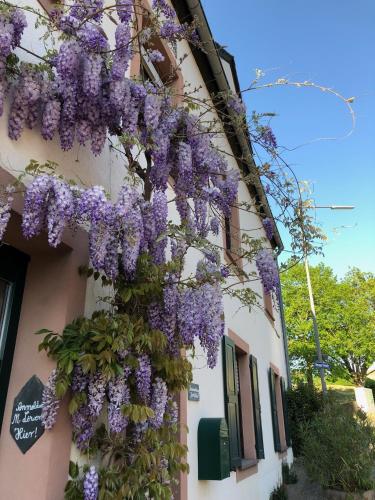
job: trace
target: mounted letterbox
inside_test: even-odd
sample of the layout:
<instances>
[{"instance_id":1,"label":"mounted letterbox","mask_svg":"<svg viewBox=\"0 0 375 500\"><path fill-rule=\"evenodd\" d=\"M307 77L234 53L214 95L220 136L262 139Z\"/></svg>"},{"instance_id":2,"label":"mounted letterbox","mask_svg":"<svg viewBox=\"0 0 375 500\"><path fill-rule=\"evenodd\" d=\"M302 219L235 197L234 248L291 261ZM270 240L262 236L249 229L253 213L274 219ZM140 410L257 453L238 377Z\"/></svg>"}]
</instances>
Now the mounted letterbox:
<instances>
[{"instance_id":1,"label":"mounted letterbox","mask_svg":"<svg viewBox=\"0 0 375 500\"><path fill-rule=\"evenodd\" d=\"M230 465L228 426L224 418L204 418L200 420L198 428L198 480L221 480L230 476Z\"/></svg>"}]
</instances>

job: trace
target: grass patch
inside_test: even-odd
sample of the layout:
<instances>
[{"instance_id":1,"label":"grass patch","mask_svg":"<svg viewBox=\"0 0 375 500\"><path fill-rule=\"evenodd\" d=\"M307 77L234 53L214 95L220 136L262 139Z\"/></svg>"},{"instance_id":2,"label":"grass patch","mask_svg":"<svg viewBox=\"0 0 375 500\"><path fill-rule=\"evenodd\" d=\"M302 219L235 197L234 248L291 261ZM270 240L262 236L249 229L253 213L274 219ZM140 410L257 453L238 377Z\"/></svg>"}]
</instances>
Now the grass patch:
<instances>
[{"instance_id":1,"label":"grass patch","mask_svg":"<svg viewBox=\"0 0 375 500\"><path fill-rule=\"evenodd\" d=\"M338 403L346 404L351 403L355 403L355 396L354 387L352 386L348 386L333 384L332 385L328 384L328 388L331 395Z\"/></svg>"}]
</instances>

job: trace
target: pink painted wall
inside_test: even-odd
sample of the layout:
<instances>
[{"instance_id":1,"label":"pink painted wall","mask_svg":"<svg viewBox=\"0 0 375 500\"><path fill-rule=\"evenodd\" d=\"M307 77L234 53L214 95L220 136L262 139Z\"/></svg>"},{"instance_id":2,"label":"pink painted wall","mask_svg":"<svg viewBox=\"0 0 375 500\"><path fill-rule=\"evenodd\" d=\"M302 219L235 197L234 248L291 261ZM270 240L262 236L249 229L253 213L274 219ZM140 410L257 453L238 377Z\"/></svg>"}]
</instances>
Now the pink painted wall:
<instances>
[{"instance_id":1,"label":"pink painted wall","mask_svg":"<svg viewBox=\"0 0 375 500\"><path fill-rule=\"evenodd\" d=\"M20 224L21 220L19 214L14 214L5 236L5 242L22 251L30 256L16 344L0 440L0 500L62 500L64 489L67 480L71 443L71 428L66 407L60 412L56 426L52 431L47 431L24 456L18 448L9 432L10 419L14 397L34 373L45 383L55 364L43 353L38 353L38 347L41 337L32 333L45 327L59 332L70 321L76 317L83 314L86 288L86 279L79 276L78 267L88 262L86 234L79 232L72 236L67 234L58 249L49 248L45 234L30 241L26 241L21 234Z\"/></svg>"}]
</instances>

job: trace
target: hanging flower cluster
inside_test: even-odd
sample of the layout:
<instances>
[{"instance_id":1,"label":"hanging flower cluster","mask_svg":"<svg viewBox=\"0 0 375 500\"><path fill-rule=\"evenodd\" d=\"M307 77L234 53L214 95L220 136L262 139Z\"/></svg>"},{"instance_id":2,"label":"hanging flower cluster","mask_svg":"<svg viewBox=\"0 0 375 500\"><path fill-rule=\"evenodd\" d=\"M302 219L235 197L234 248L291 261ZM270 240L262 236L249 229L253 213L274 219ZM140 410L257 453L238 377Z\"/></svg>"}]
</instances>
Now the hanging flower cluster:
<instances>
[{"instance_id":1,"label":"hanging flower cluster","mask_svg":"<svg viewBox=\"0 0 375 500\"><path fill-rule=\"evenodd\" d=\"M59 400L56 394L56 389L57 371L53 370L50 375L47 383L43 390L42 401L42 406L43 404L41 419L43 424L46 429L52 429L55 423L57 418L57 414L59 407Z\"/></svg>"},{"instance_id":2,"label":"hanging flower cluster","mask_svg":"<svg viewBox=\"0 0 375 500\"><path fill-rule=\"evenodd\" d=\"M167 340L161 332L153 331L136 316L132 317L124 313L112 314L102 311L94 314L92 318L76 320L63 331L56 345L56 334L50 334L41 345L49 352L53 344L58 346L54 353L58 366L52 373L43 394L43 424L48 429L52 429L56 421L58 404L69 387L72 395L69 409L72 415L73 437L75 443L80 452L92 454L102 435L101 424L105 423L107 439L121 445L125 452L121 464L123 474L129 473L139 453L159 453L159 460L165 463L164 475L169 473L170 454L179 452L159 446L166 440L173 442L177 428L178 406L174 398L175 393L187 385L191 379L191 366L181 358L176 358L166 350ZM99 479L96 469L91 467L81 480L84 498L97 498ZM77 351L72 350L73 344L77 350L84 349L84 354L77 357ZM141 338L144 343L142 353L138 352ZM66 366L73 362L73 371Z\"/></svg>"},{"instance_id":3,"label":"hanging flower cluster","mask_svg":"<svg viewBox=\"0 0 375 500\"><path fill-rule=\"evenodd\" d=\"M54 247L60 243L66 225L84 220L90 224L90 256L93 267L115 280L118 273L118 251L122 254L122 269L128 278L133 278L139 253L149 251L158 265L165 261L167 218L167 205L165 193L169 176L173 176L176 183L176 205L182 221L197 235L205 237L209 230L218 231L216 220L209 221L209 206L228 216L237 191L239 173L229 170L224 158L214 149L210 136L199 124L199 120L181 108L177 108L151 84L142 85L126 78L125 74L132 56L131 25L134 6L132 1L117 2L117 14L120 21L116 29L114 50L110 50L109 44L101 25L103 18L103 1L89 2L78 0L64 11L56 11L51 20L64 32L65 38L52 62L53 74L47 77L31 64L21 64L13 95L8 125L10 138L18 140L25 126L32 128L40 121L42 136L49 141L59 132L62 150L70 149L76 141L83 145L90 140L93 153L98 154L102 151L107 135L113 134L139 142L151 157L150 180L154 193L152 202L141 202L138 195L124 187L116 204L109 203L102 188L96 187L86 190L76 190L57 177L39 176L27 189L23 225L24 235L29 238L48 228L49 243ZM153 1L153 9L164 16L158 35L169 40L183 34L187 27L176 24L174 12L166 1ZM22 11L10 7L9 19L18 26L8 44L10 48L19 44L25 23ZM9 206L2 204L2 213L9 213ZM7 219L4 215L2 222L2 235Z\"/></svg>"},{"instance_id":4,"label":"hanging flower cluster","mask_svg":"<svg viewBox=\"0 0 375 500\"><path fill-rule=\"evenodd\" d=\"M6 94L7 88L6 65L8 57L17 46L19 46L22 35L24 30L27 25L26 19L24 13L19 9L15 9L11 8L8 12L4 10L0 14L0 117L3 113L4 105L4 99Z\"/></svg>"},{"instance_id":5,"label":"hanging flower cluster","mask_svg":"<svg viewBox=\"0 0 375 500\"><path fill-rule=\"evenodd\" d=\"M84 494L84 500L97 500L98 496L99 488L98 489L99 484L98 475L94 466L91 466L89 470L86 474L84 480L83 488Z\"/></svg>"},{"instance_id":6,"label":"hanging flower cluster","mask_svg":"<svg viewBox=\"0 0 375 500\"><path fill-rule=\"evenodd\" d=\"M13 201L14 186L7 186L4 190L4 194L0 200L0 243L5 233L5 231L11 216L11 209Z\"/></svg>"},{"instance_id":7,"label":"hanging flower cluster","mask_svg":"<svg viewBox=\"0 0 375 500\"><path fill-rule=\"evenodd\" d=\"M277 291L280 285L277 265L273 254L271 250L267 249L263 249L258 252L256 259L256 264L264 289L265 293L269 294L273 291Z\"/></svg>"},{"instance_id":8,"label":"hanging flower cluster","mask_svg":"<svg viewBox=\"0 0 375 500\"><path fill-rule=\"evenodd\" d=\"M168 100L156 94L156 88L151 85L147 88L125 77L133 54L132 30L135 8L132 1L117 1L118 23L115 34L115 45L111 48L102 27L104 9L102 0L93 2L78 0L64 10L55 10L51 22L64 33L64 39L55 57L50 60L52 73L47 75L31 64L21 64L18 78L15 84L9 118L9 138L18 140L25 126L33 128L40 122L43 139L50 140L58 133L63 151L71 149L76 141L82 145L90 143L93 154L98 156L103 149L108 133L120 136L130 134L133 141L137 139L145 146L154 139L154 133L161 119L167 120L172 108ZM6 89L6 58L20 43L23 31L26 26L25 16L20 9L11 7L0 19L0 116ZM190 36L189 27L174 22L175 12L165 1L152 2L156 17L160 12L166 19L154 26L148 36L157 36L169 41ZM150 49L150 58L155 61L160 61L164 58L160 52Z\"/></svg>"},{"instance_id":9,"label":"hanging flower cluster","mask_svg":"<svg viewBox=\"0 0 375 500\"><path fill-rule=\"evenodd\" d=\"M111 202L107 197L103 188L97 186L87 189L78 188L53 175L42 174L36 177L26 189L22 226L24 237L29 238L37 236L42 231L47 230L49 244L54 247L60 243L65 229L81 223L89 232L89 250L91 262L94 269L104 273L111 279L116 279L119 269L119 255L121 255L122 269L128 279L133 279L138 257L142 252L149 252L157 265L165 263L166 256L168 217L167 199L164 191L155 191L151 202L145 202L136 190L126 185L122 187L116 202ZM187 217L189 217L192 234L206 235L210 228L208 213L208 204L211 203L221 207L226 213L236 193L235 182L222 184L214 190L214 195L210 201L210 189L206 200L196 199L196 209L194 218L187 210ZM1 236L4 232L9 219L11 195L1 207ZM185 193L185 205L189 208L187 195ZM182 188L178 194L182 197Z\"/></svg>"},{"instance_id":10,"label":"hanging flower cluster","mask_svg":"<svg viewBox=\"0 0 375 500\"><path fill-rule=\"evenodd\" d=\"M171 352L175 352L179 349L175 342L181 342L186 347L193 347L195 339L199 339L200 343L207 355L207 363L210 368L215 368L217 360L217 355L221 339L224 333L224 316L222 300L222 292L220 284L222 273L218 264L204 259L197 264L197 278L199 285L180 288L172 280L176 277L170 276L164 289L163 304L151 304L148 310L148 318L152 328L160 330L165 334L169 341L168 347Z\"/></svg>"},{"instance_id":11,"label":"hanging flower cluster","mask_svg":"<svg viewBox=\"0 0 375 500\"><path fill-rule=\"evenodd\" d=\"M275 149L277 148L277 141L272 129L268 126L262 126L260 132L260 138L262 142L264 142L265 145L270 148Z\"/></svg>"},{"instance_id":12,"label":"hanging flower cluster","mask_svg":"<svg viewBox=\"0 0 375 500\"><path fill-rule=\"evenodd\" d=\"M274 224L272 220L269 218L267 217L262 220L262 224L267 236L268 240L271 241L273 237L274 233Z\"/></svg>"}]
</instances>

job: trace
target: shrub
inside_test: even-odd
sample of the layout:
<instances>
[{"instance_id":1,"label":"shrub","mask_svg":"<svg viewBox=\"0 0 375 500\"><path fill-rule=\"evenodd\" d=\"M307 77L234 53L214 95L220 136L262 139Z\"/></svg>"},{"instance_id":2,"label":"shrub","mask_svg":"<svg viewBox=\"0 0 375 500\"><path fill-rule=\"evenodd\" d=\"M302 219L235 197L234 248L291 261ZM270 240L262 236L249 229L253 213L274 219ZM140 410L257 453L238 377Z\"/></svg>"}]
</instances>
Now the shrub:
<instances>
[{"instance_id":1,"label":"shrub","mask_svg":"<svg viewBox=\"0 0 375 500\"><path fill-rule=\"evenodd\" d=\"M282 465L282 475L283 483L287 485L288 484L294 484L298 482L298 478L296 473L288 463L284 462Z\"/></svg>"},{"instance_id":2,"label":"shrub","mask_svg":"<svg viewBox=\"0 0 375 500\"><path fill-rule=\"evenodd\" d=\"M270 496L270 500L287 500L288 498L288 496L286 488L284 484L281 484L273 490Z\"/></svg>"},{"instance_id":3,"label":"shrub","mask_svg":"<svg viewBox=\"0 0 375 500\"><path fill-rule=\"evenodd\" d=\"M324 410L304 426L304 432L302 448L305 468L310 478L317 481L325 488L330 488L345 491L354 491L370 489L373 485L371 477L375 456L375 430L362 412L355 413L343 405L326 404Z\"/></svg>"},{"instance_id":4,"label":"shrub","mask_svg":"<svg viewBox=\"0 0 375 500\"><path fill-rule=\"evenodd\" d=\"M372 389L374 400L375 402L375 380L368 378L367 378L365 382L364 387L367 388Z\"/></svg>"},{"instance_id":5,"label":"shrub","mask_svg":"<svg viewBox=\"0 0 375 500\"><path fill-rule=\"evenodd\" d=\"M294 387L288 390L288 412L290 432L294 456L299 457L301 453L303 437L301 433L301 427L311 421L318 412L320 412L323 406L323 401L322 394L314 387L312 387L302 382L300 382Z\"/></svg>"}]
</instances>

